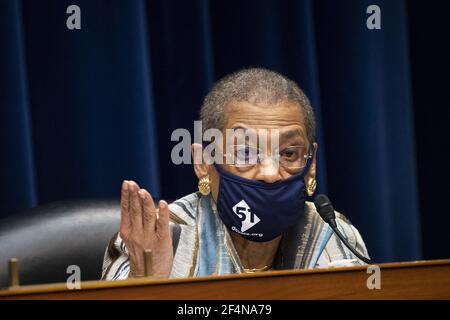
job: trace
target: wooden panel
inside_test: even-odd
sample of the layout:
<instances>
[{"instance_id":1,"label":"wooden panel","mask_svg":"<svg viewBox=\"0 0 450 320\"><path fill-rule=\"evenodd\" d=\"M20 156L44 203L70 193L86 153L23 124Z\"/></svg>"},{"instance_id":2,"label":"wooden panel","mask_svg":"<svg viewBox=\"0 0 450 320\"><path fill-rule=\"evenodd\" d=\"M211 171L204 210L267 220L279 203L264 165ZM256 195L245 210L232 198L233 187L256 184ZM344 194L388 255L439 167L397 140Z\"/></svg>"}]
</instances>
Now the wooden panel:
<instances>
[{"instance_id":1,"label":"wooden panel","mask_svg":"<svg viewBox=\"0 0 450 320\"><path fill-rule=\"evenodd\" d=\"M328 269L276 271L256 274L234 274L234 275L162 280L136 279L109 282L105 281L94 281L82 282L82 290L68 290L65 284L56 284L25 286L0 291L0 299L450 299L450 260L436 260L401 263L380 264L381 272L381 290L369 290L366 285L369 275L365 267L355 267Z\"/></svg>"}]
</instances>

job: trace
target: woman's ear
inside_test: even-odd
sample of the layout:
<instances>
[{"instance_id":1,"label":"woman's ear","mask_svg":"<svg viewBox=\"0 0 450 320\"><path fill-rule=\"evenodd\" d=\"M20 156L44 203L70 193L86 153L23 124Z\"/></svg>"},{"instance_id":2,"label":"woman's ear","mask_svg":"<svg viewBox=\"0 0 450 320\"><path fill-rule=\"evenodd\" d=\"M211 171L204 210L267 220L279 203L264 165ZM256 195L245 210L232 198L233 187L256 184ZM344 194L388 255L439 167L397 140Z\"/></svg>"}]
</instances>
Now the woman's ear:
<instances>
[{"instance_id":1,"label":"woman's ear","mask_svg":"<svg viewBox=\"0 0 450 320\"><path fill-rule=\"evenodd\" d=\"M207 165L203 159L203 148L201 144L197 143L193 143L191 146L193 165L196 176L200 179L207 176L208 174L208 163Z\"/></svg>"}]
</instances>

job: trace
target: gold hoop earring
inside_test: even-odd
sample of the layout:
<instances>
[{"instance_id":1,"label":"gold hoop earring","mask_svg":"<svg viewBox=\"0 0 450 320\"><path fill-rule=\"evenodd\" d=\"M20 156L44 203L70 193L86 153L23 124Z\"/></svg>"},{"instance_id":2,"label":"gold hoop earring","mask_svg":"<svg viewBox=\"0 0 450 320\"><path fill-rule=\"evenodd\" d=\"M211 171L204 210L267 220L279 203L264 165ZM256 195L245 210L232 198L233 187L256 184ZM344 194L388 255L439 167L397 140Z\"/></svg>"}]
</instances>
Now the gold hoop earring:
<instances>
[{"instance_id":1,"label":"gold hoop earring","mask_svg":"<svg viewBox=\"0 0 450 320\"><path fill-rule=\"evenodd\" d=\"M198 183L198 189L201 194L206 196L207 195L211 192L211 182L208 175L205 177L201 178Z\"/></svg>"},{"instance_id":2,"label":"gold hoop earring","mask_svg":"<svg viewBox=\"0 0 450 320\"><path fill-rule=\"evenodd\" d=\"M316 189L317 183L315 179L314 179L308 184L307 188L307 192L308 196L312 196L314 193Z\"/></svg>"}]
</instances>

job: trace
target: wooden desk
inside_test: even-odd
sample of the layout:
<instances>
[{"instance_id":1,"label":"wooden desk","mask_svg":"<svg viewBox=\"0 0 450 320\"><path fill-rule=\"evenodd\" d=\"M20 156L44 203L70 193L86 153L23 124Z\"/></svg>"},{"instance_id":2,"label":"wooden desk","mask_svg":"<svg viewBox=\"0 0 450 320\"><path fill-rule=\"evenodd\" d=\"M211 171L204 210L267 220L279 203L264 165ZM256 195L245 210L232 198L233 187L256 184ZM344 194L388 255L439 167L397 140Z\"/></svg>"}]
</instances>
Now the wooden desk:
<instances>
[{"instance_id":1,"label":"wooden desk","mask_svg":"<svg viewBox=\"0 0 450 320\"><path fill-rule=\"evenodd\" d=\"M162 280L134 279L118 281L90 281L82 282L80 290L68 290L65 283L27 286L5 289L0 291L0 299L450 299L450 260L435 260L411 262L379 264L381 271L381 289L368 290L367 285L368 274L366 267L352 267L328 269L276 271L254 274L235 274L231 275Z\"/></svg>"}]
</instances>

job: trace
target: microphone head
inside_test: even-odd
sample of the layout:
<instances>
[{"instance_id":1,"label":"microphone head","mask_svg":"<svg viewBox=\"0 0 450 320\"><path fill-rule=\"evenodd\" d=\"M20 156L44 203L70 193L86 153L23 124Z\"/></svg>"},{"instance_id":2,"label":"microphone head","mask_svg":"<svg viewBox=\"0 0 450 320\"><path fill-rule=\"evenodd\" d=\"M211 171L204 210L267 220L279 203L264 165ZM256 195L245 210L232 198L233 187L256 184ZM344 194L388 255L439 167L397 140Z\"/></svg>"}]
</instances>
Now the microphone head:
<instances>
[{"instance_id":1,"label":"microphone head","mask_svg":"<svg viewBox=\"0 0 450 320\"><path fill-rule=\"evenodd\" d=\"M335 214L333 206L331 202L327 196L323 194L320 194L315 197L314 202L317 211L321 217L326 223L330 223L330 221L335 219Z\"/></svg>"}]
</instances>

